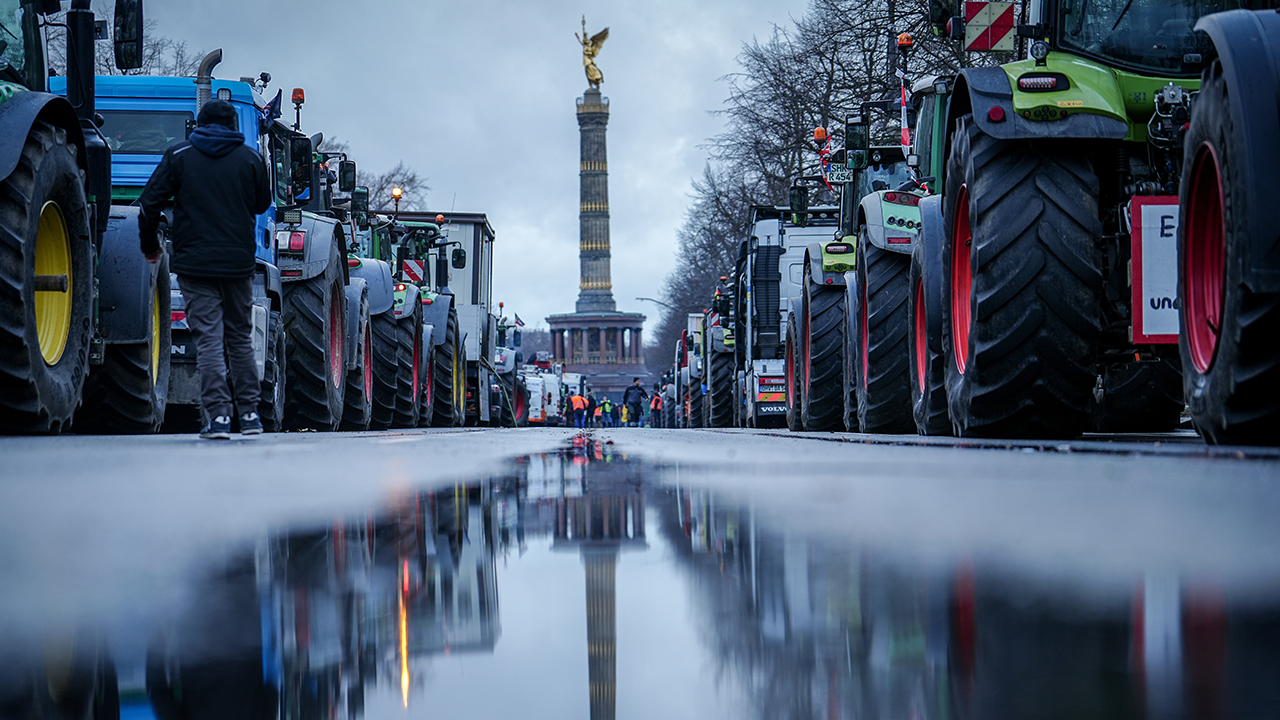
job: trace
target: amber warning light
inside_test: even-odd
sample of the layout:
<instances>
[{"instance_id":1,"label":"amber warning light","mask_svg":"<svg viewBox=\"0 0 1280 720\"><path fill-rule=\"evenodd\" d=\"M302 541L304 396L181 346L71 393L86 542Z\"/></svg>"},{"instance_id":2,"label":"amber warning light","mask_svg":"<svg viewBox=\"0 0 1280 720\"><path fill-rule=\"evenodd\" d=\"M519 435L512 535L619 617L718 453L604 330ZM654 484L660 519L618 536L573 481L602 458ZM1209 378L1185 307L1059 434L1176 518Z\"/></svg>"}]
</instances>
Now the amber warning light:
<instances>
[{"instance_id":1,"label":"amber warning light","mask_svg":"<svg viewBox=\"0 0 1280 720\"><path fill-rule=\"evenodd\" d=\"M305 101L305 94L303 88L294 88L292 91L292 102L295 104L303 104Z\"/></svg>"}]
</instances>

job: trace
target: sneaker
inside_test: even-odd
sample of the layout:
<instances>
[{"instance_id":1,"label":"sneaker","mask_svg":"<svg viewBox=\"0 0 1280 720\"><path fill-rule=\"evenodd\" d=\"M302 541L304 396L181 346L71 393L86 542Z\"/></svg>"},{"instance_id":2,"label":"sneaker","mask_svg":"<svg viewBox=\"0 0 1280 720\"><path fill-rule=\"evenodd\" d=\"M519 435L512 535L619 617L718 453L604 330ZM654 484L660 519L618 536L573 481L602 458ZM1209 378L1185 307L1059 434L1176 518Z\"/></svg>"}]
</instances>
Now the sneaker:
<instances>
[{"instance_id":1,"label":"sneaker","mask_svg":"<svg viewBox=\"0 0 1280 720\"><path fill-rule=\"evenodd\" d=\"M248 412L240 415L240 430L243 435L248 435L259 434L263 432L263 426L258 412Z\"/></svg>"},{"instance_id":2,"label":"sneaker","mask_svg":"<svg viewBox=\"0 0 1280 720\"><path fill-rule=\"evenodd\" d=\"M206 439L230 439L230 416L221 415L215 417L204 427L200 433L200 437Z\"/></svg>"}]
</instances>

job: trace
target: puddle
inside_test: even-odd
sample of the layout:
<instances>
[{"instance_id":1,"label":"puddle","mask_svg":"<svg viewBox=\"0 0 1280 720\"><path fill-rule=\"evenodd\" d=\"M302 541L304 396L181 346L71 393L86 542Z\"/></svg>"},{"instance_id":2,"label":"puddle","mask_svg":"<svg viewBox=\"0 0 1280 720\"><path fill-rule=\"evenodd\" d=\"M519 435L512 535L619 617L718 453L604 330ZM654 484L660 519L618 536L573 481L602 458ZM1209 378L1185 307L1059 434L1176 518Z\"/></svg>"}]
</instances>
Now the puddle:
<instances>
[{"instance_id":1,"label":"puddle","mask_svg":"<svg viewBox=\"0 0 1280 720\"><path fill-rule=\"evenodd\" d=\"M103 608L91 597L65 598L55 621L0 615L0 717L170 717L391 718L415 717L536 718L1153 718L1274 717L1280 706L1280 599L1269 593L1240 594L1202 578L1192 580L1170 567L1137 574L1127 584L1028 572L952 546L907 553L815 521L827 502L768 506L704 489L691 468L645 462L583 436L562 452L521 457L498 475L398 495L377 513L277 531L207 555L197 569L182 568L141 582L129 577L103 596L132 598Z\"/></svg>"}]
</instances>

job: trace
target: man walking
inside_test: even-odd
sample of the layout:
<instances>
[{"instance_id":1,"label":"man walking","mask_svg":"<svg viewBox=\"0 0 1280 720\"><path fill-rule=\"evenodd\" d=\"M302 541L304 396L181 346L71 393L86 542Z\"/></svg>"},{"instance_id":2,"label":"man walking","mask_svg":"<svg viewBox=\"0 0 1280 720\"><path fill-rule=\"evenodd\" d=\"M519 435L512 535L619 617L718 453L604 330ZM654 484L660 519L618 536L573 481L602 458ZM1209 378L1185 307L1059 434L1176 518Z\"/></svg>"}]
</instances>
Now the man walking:
<instances>
[{"instance_id":1,"label":"man walking","mask_svg":"<svg viewBox=\"0 0 1280 720\"><path fill-rule=\"evenodd\" d=\"M633 379L633 384L625 389L622 400L628 411L627 416L629 426L637 426L641 425L642 415L642 402L648 398L648 394L641 385L640 378L637 377Z\"/></svg>"},{"instance_id":2,"label":"man walking","mask_svg":"<svg viewBox=\"0 0 1280 720\"><path fill-rule=\"evenodd\" d=\"M586 416L588 403L586 399L575 391L573 395L569 398L572 408L574 427L582 429L585 429Z\"/></svg>"},{"instance_id":3,"label":"man walking","mask_svg":"<svg viewBox=\"0 0 1280 720\"><path fill-rule=\"evenodd\" d=\"M142 251L149 262L158 262L163 251L156 234L162 211L170 199L174 200L171 267L176 274L186 307L187 319L195 339L202 403L209 420L199 435L211 439L229 439L234 399L226 381L228 359L242 434L262 433L262 423L257 411L260 390L252 344L252 278L255 268L255 216L267 210L273 202L263 157L245 144L245 136L236 129L236 111L228 101L213 98L199 111L198 126L186 141L169 147L140 197L139 231Z\"/></svg>"}]
</instances>

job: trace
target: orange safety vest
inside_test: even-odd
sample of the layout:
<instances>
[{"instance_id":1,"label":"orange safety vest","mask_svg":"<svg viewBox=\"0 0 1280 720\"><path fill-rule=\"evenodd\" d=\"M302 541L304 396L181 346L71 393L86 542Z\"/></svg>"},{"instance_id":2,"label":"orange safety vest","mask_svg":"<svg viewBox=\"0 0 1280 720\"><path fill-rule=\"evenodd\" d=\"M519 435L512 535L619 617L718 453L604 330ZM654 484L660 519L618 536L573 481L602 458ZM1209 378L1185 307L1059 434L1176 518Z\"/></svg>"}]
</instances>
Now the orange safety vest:
<instances>
[{"instance_id":1,"label":"orange safety vest","mask_svg":"<svg viewBox=\"0 0 1280 720\"><path fill-rule=\"evenodd\" d=\"M651 399L651 410L660 410L662 406L662 401L660 396L655 394Z\"/></svg>"},{"instance_id":2,"label":"orange safety vest","mask_svg":"<svg viewBox=\"0 0 1280 720\"><path fill-rule=\"evenodd\" d=\"M579 395L575 395L571 397L572 406L574 410L585 410L587 406L587 402L586 399Z\"/></svg>"}]
</instances>

